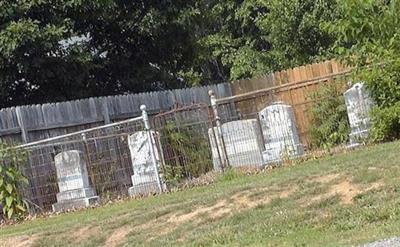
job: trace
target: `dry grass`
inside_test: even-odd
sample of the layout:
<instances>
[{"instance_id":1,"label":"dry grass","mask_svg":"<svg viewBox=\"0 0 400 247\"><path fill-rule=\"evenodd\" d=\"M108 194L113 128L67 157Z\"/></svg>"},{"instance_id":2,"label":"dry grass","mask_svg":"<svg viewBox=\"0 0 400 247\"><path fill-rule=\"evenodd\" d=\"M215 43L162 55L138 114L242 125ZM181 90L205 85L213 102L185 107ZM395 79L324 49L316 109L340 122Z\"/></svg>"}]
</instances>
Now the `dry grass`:
<instances>
[{"instance_id":1,"label":"dry grass","mask_svg":"<svg viewBox=\"0 0 400 247\"><path fill-rule=\"evenodd\" d=\"M230 172L216 178L214 184L185 190L160 196L121 202L94 209L66 214L44 219L38 219L15 226L6 226L0 229L0 246L168 246L246 246L250 245L267 246L292 246L296 245L315 246L341 246L355 245L398 234L400 230L400 200L398 182L400 175L398 154L400 143L391 143L315 160L296 165L271 170L267 172L247 175L242 173Z\"/></svg>"}]
</instances>

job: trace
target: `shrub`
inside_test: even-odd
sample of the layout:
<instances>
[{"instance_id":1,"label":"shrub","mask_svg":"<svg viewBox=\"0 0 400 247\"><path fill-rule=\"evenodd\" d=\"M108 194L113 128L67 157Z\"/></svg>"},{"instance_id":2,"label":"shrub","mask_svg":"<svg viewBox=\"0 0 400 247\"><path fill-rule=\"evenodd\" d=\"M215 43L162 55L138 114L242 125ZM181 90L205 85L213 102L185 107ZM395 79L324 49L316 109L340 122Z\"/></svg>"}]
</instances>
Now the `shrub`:
<instances>
[{"instance_id":1,"label":"shrub","mask_svg":"<svg viewBox=\"0 0 400 247\"><path fill-rule=\"evenodd\" d=\"M310 134L311 138L310 142L311 148L329 148L333 146L347 142L350 131L348 120L346 107L340 84L336 83L327 83L321 87L318 91L310 95L311 100L314 101L312 109L311 108L312 116Z\"/></svg>"},{"instance_id":2,"label":"shrub","mask_svg":"<svg viewBox=\"0 0 400 247\"><path fill-rule=\"evenodd\" d=\"M395 140L400 138L400 102L398 102L392 106L384 108L379 108L377 107L371 111L371 121L373 125L370 136L372 141L378 142Z\"/></svg>"},{"instance_id":3,"label":"shrub","mask_svg":"<svg viewBox=\"0 0 400 247\"><path fill-rule=\"evenodd\" d=\"M165 166L163 170L163 175L169 184L175 184L184 178L197 177L211 170L212 169L211 154L207 139L204 134L195 129L182 126L178 127L174 122L168 122L161 131L161 144L162 144L165 162Z\"/></svg>"},{"instance_id":4,"label":"shrub","mask_svg":"<svg viewBox=\"0 0 400 247\"><path fill-rule=\"evenodd\" d=\"M242 174L239 170L236 170L232 168L227 168L222 175L218 177L217 181L220 182L225 182L234 180L243 176L243 172Z\"/></svg>"},{"instance_id":5,"label":"shrub","mask_svg":"<svg viewBox=\"0 0 400 247\"><path fill-rule=\"evenodd\" d=\"M3 207L3 213L8 219L15 218L20 218L26 211L26 207L24 202L20 193L19 187L23 184L27 184L28 180L22 175L20 168L21 165L25 164L26 160L25 152L11 147L5 144L0 142L0 203Z\"/></svg>"},{"instance_id":6,"label":"shrub","mask_svg":"<svg viewBox=\"0 0 400 247\"><path fill-rule=\"evenodd\" d=\"M338 38L335 44L335 50L339 57L347 63L357 69L354 75L356 81L364 81L366 84L378 108L372 111L372 125L371 136L373 140L377 141L392 140L400 137L398 106L400 99L400 61L399 57L400 51L400 30L399 26L400 20L399 10L400 6L400 1L391 1L381 0L377 1L369 0L339 0L339 18L331 22L326 25L329 31Z\"/></svg>"},{"instance_id":7,"label":"shrub","mask_svg":"<svg viewBox=\"0 0 400 247\"><path fill-rule=\"evenodd\" d=\"M368 88L377 106L372 111L370 115L372 124L370 139L376 142L389 141L397 139L400 137L400 65L400 59L396 59L389 61L383 65L371 66L367 68L362 68L355 73L355 77L359 80L365 81Z\"/></svg>"}]
</instances>

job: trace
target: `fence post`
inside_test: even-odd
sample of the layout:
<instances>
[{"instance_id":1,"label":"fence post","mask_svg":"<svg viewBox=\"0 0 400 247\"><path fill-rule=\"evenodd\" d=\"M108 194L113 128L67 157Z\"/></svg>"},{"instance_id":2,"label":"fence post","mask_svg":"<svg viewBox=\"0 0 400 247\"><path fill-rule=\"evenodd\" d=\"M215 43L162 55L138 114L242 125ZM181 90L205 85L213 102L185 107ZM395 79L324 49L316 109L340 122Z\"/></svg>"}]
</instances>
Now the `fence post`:
<instances>
[{"instance_id":1,"label":"fence post","mask_svg":"<svg viewBox=\"0 0 400 247\"><path fill-rule=\"evenodd\" d=\"M151 159L155 169L157 182L160 194L161 193L163 192L163 187L161 181L159 172L158 168L158 164L154 148L154 145L151 131L152 132L150 123L148 115L146 109L146 105L142 105L141 104L140 109L142 112L142 116L145 127L145 129L147 133L148 138L148 142L150 146L150 151Z\"/></svg>"},{"instance_id":2,"label":"fence post","mask_svg":"<svg viewBox=\"0 0 400 247\"><path fill-rule=\"evenodd\" d=\"M108 98L105 97L101 98L102 108L102 110L101 108L104 121L105 124L110 124L111 122L109 112L107 101L107 99Z\"/></svg>"},{"instance_id":3,"label":"fence post","mask_svg":"<svg viewBox=\"0 0 400 247\"><path fill-rule=\"evenodd\" d=\"M23 143L28 143L29 141L28 131L26 127L25 123L21 109L21 107L16 107L16 111L17 119L19 126L21 130L21 135Z\"/></svg>"},{"instance_id":4,"label":"fence post","mask_svg":"<svg viewBox=\"0 0 400 247\"><path fill-rule=\"evenodd\" d=\"M222 132L221 121L218 112L218 105L216 101L216 96L213 90L209 91L210 100L213 111L214 117L216 124L217 131L216 136L216 147L219 155L221 156L220 159L222 161L220 165L221 165L221 170L224 171L224 170L228 165L229 167L229 160L228 160L224 141Z\"/></svg>"}]
</instances>

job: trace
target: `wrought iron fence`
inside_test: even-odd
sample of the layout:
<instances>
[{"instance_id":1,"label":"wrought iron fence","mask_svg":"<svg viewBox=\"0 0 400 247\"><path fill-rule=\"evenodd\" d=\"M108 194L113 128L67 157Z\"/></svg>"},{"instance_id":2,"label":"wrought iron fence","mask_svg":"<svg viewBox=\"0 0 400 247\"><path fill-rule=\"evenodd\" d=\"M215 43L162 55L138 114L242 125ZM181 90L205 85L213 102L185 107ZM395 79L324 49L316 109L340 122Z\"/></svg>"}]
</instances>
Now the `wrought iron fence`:
<instances>
[{"instance_id":1,"label":"wrought iron fence","mask_svg":"<svg viewBox=\"0 0 400 247\"><path fill-rule=\"evenodd\" d=\"M185 179L191 179L213 170L212 153L210 142L210 137L213 141L215 137L212 118L213 119L212 113L207 105L203 104L195 104L182 107L154 116L153 120L154 128L159 137L158 148L162 155L162 171L165 181L170 185L176 184Z\"/></svg>"},{"instance_id":2,"label":"wrought iron fence","mask_svg":"<svg viewBox=\"0 0 400 247\"><path fill-rule=\"evenodd\" d=\"M56 211L61 211L76 207L86 206L104 199L131 194L142 194L158 192L160 187L156 179L150 183L135 175L135 172L155 176L155 168L151 174L154 160L148 159L150 138L154 134L147 127L143 116L133 119L93 128L22 145L18 147L27 151L27 165L23 167L23 173L28 179L29 185L22 187L22 194L33 204L44 210L52 208ZM132 152L139 150L146 152L140 157L132 157ZM134 171L135 165L144 166L145 170ZM150 143L154 143L154 138Z\"/></svg>"},{"instance_id":3,"label":"wrought iron fence","mask_svg":"<svg viewBox=\"0 0 400 247\"><path fill-rule=\"evenodd\" d=\"M319 107L331 108L336 107L341 110L340 115L335 119L322 119L321 125L326 125L329 131L335 136L340 121L344 122L343 132L344 136L341 140L333 141L334 145L346 143L348 136L348 124L345 101L342 94L347 88L348 74L340 73L334 76L292 84L288 84L229 97L219 98L211 92L211 100L216 118L216 130L218 143L212 143L212 148L220 150L227 166L234 167L251 167L262 168L269 165L278 164L298 158L317 148L313 143L314 128L320 126L315 126ZM321 93L326 87L333 87L336 94Z\"/></svg>"},{"instance_id":4,"label":"wrought iron fence","mask_svg":"<svg viewBox=\"0 0 400 247\"><path fill-rule=\"evenodd\" d=\"M310 151L310 125L313 120L312 108L316 102L330 100L330 98L310 97L310 92L314 92L325 85L337 82L342 92L347 78L343 75L316 81L308 81L301 84L279 86L231 97L221 98L210 92L211 106L204 104L195 104L181 107L153 116L150 122L144 106L140 117L19 146L29 151L28 163L23 172L29 178L29 185L23 188L24 196L43 209L62 210L77 206L86 206L113 196L129 195L134 196L163 192L185 180L190 180L212 170L222 171L230 167L252 167L261 168L299 157Z\"/></svg>"}]
</instances>

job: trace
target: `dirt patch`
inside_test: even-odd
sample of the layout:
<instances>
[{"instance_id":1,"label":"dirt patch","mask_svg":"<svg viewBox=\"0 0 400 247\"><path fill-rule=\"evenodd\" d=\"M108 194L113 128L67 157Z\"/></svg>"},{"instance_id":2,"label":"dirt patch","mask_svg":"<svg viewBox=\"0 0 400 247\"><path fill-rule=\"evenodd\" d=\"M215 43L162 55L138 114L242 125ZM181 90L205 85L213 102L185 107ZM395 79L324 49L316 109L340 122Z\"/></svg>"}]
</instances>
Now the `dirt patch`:
<instances>
[{"instance_id":1,"label":"dirt patch","mask_svg":"<svg viewBox=\"0 0 400 247\"><path fill-rule=\"evenodd\" d=\"M295 192L297 191L297 188L295 187L289 187L291 188L287 188L281 191L280 190L279 197L280 198L287 198Z\"/></svg>"},{"instance_id":2,"label":"dirt patch","mask_svg":"<svg viewBox=\"0 0 400 247\"><path fill-rule=\"evenodd\" d=\"M339 195L343 204L350 204L352 203L352 199L357 195L362 193L364 191L356 185L352 183L349 181L344 181L340 183L332 186L329 191L328 193L328 197L335 195Z\"/></svg>"},{"instance_id":3,"label":"dirt patch","mask_svg":"<svg viewBox=\"0 0 400 247\"><path fill-rule=\"evenodd\" d=\"M77 230L72 234L72 238L74 243L80 243L90 238L95 235L100 231L99 227L95 226L87 226Z\"/></svg>"},{"instance_id":4,"label":"dirt patch","mask_svg":"<svg viewBox=\"0 0 400 247\"><path fill-rule=\"evenodd\" d=\"M173 215L168 219L168 223L175 225L195 220L201 215L206 215L208 219L214 219L219 218L226 215L254 208L260 205L266 204L270 203L272 199L279 198L287 198L297 189L293 188L288 188L290 189L285 189L276 193L272 193L268 194L268 191L265 191L265 195L255 198L250 197L258 190L251 190L237 193L232 196L228 199L222 200L211 206L205 206L199 207L195 209L189 213L178 215Z\"/></svg>"},{"instance_id":5,"label":"dirt patch","mask_svg":"<svg viewBox=\"0 0 400 247\"><path fill-rule=\"evenodd\" d=\"M250 190L237 193L226 199L221 200L210 206L201 206L194 208L189 213L178 213L168 214L138 226L133 230L147 231L151 230L151 232L155 233L147 239L150 241L158 237L166 235L172 232L181 225L190 222L200 224L206 221L218 219L223 217L229 215L254 208L260 205L264 205L269 203L276 198L287 198L297 190L297 188L286 188L279 191L270 192L272 191L265 189ZM253 197L255 193L263 192L261 196Z\"/></svg>"},{"instance_id":6,"label":"dirt patch","mask_svg":"<svg viewBox=\"0 0 400 247\"><path fill-rule=\"evenodd\" d=\"M19 236L6 239L3 243L3 241L0 242L0 247L26 247L33 246L38 238L38 236L34 235L31 236L25 235L21 236Z\"/></svg>"},{"instance_id":7,"label":"dirt patch","mask_svg":"<svg viewBox=\"0 0 400 247\"><path fill-rule=\"evenodd\" d=\"M307 199L307 202L303 203L302 202L302 206L308 206L316 202L322 201L322 200L330 198L334 196L339 196L340 200L342 204L348 205L353 203L353 198L358 195L383 186L383 183L374 183L367 187L363 186L359 184L356 184L349 180L345 180L333 185L329 188L328 192Z\"/></svg>"},{"instance_id":8,"label":"dirt patch","mask_svg":"<svg viewBox=\"0 0 400 247\"><path fill-rule=\"evenodd\" d=\"M132 229L128 227L123 227L114 231L106 241L104 245L104 246L109 247L115 247L122 244L126 237L131 231Z\"/></svg>"},{"instance_id":9,"label":"dirt patch","mask_svg":"<svg viewBox=\"0 0 400 247\"><path fill-rule=\"evenodd\" d=\"M318 183L327 183L331 182L336 179L340 177L342 175L338 173L336 174L330 174L322 176L314 177L310 180Z\"/></svg>"}]
</instances>

